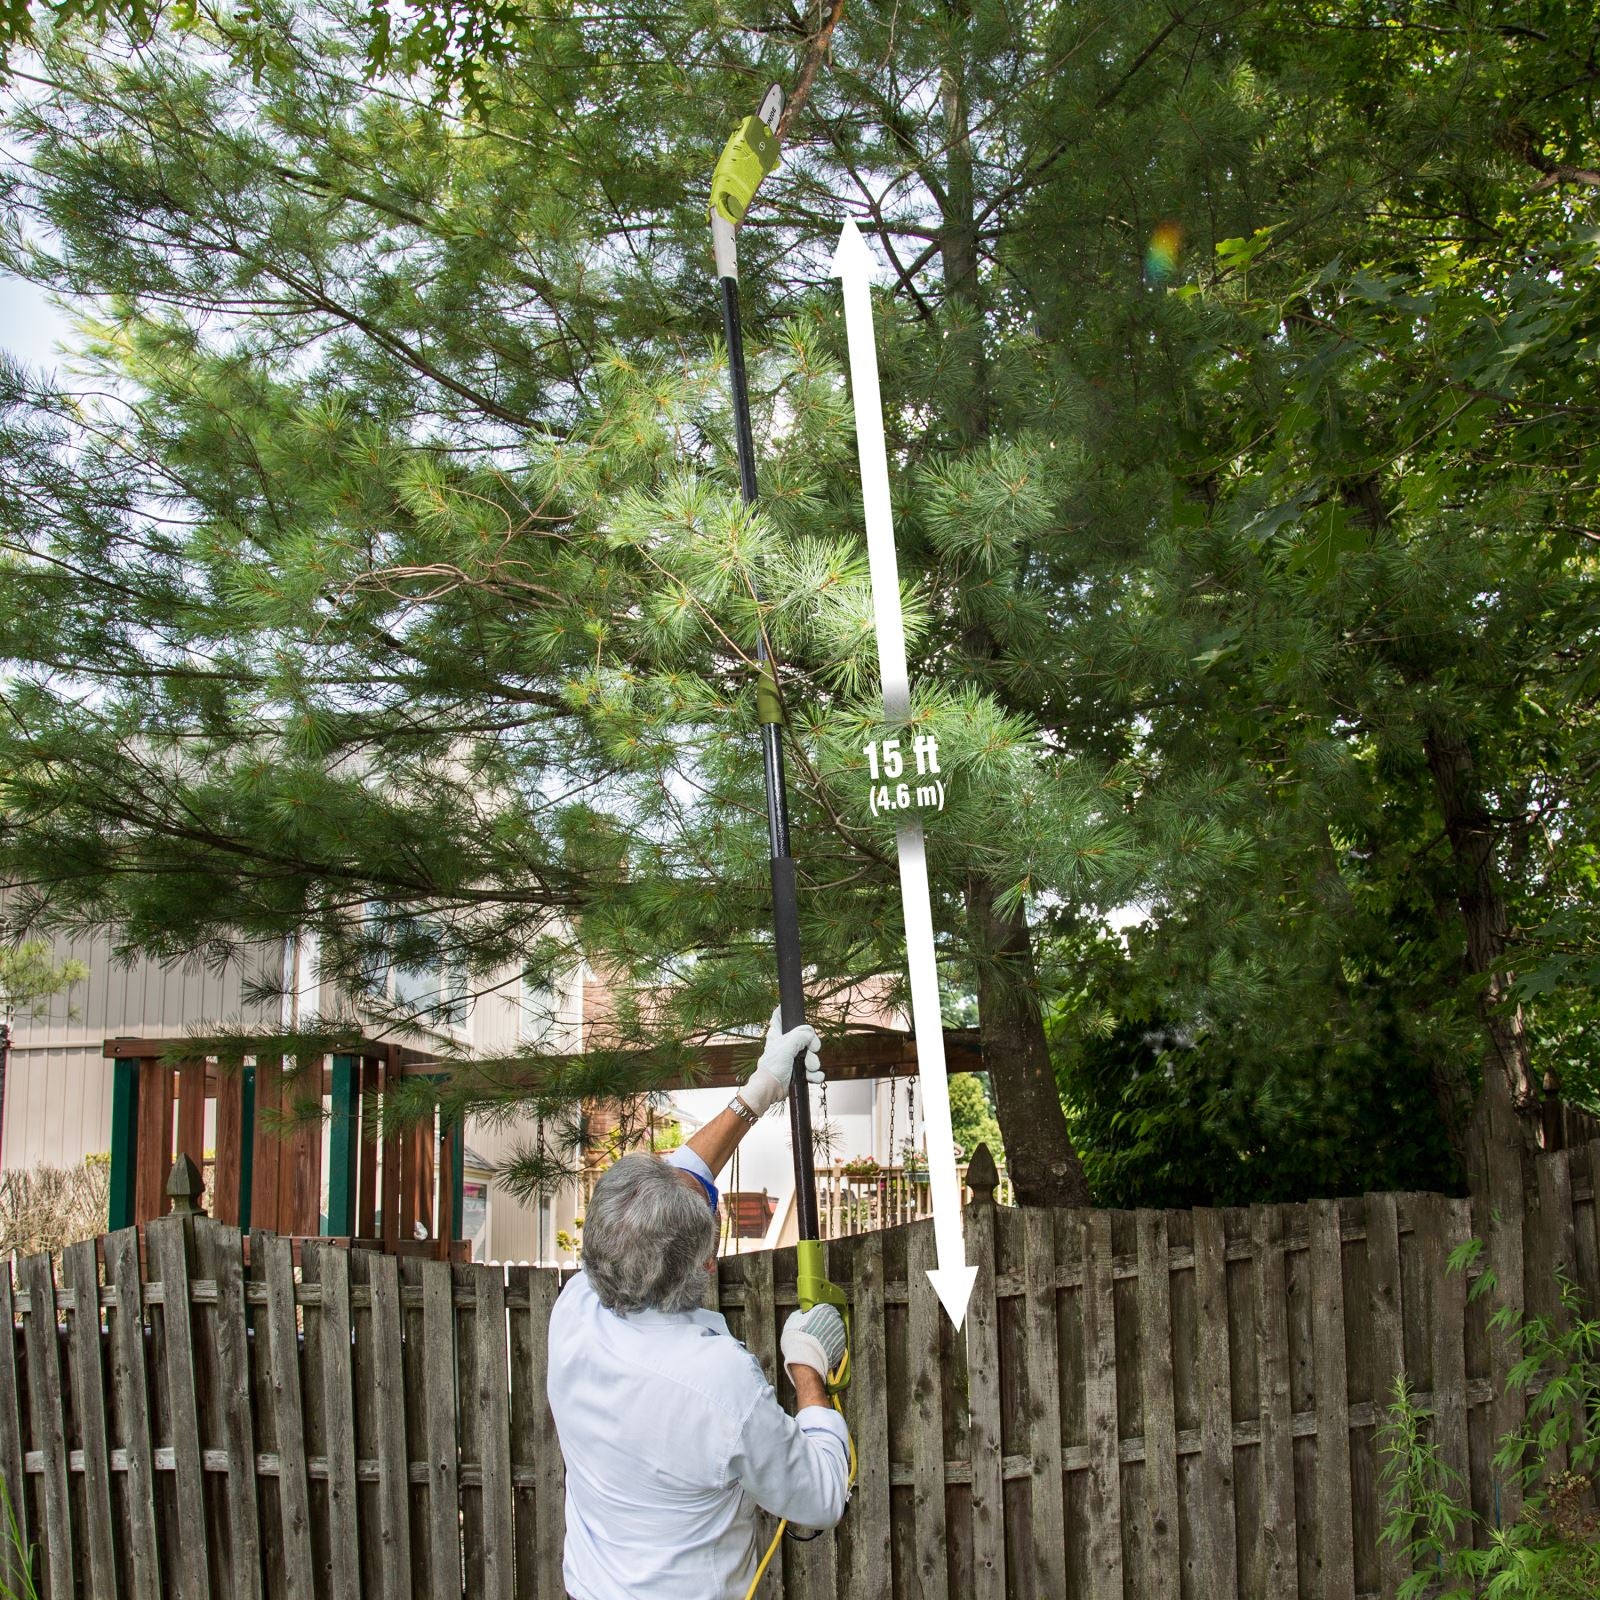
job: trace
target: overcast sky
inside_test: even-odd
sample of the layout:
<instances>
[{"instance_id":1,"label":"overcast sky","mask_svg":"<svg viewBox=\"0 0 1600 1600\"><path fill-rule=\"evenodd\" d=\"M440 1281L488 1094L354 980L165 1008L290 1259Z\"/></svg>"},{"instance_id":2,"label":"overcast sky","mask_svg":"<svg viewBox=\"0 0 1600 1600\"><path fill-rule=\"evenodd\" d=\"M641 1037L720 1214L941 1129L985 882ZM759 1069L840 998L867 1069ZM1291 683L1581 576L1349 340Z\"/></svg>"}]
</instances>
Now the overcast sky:
<instances>
[{"instance_id":1,"label":"overcast sky","mask_svg":"<svg viewBox=\"0 0 1600 1600\"><path fill-rule=\"evenodd\" d=\"M29 283L0 273L0 346L16 358L33 367L53 367L59 364L60 356L56 346L67 338L70 331L67 316L47 302L41 291Z\"/></svg>"}]
</instances>

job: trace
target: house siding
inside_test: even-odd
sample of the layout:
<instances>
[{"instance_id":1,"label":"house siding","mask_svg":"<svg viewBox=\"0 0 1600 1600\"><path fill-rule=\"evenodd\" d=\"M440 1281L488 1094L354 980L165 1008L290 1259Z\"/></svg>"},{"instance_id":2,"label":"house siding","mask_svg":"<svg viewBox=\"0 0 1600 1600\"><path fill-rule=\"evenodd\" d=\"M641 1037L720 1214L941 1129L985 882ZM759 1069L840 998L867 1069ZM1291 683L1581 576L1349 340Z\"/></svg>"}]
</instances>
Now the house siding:
<instances>
[{"instance_id":1,"label":"house siding","mask_svg":"<svg viewBox=\"0 0 1600 1600\"><path fill-rule=\"evenodd\" d=\"M486 1257L495 1261L534 1262L553 1259L554 1235L557 1229L571 1230L578 1207L577 1185L569 1183L553 1198L547 1240L539 1240L538 1202L523 1203L490 1179ZM474 1051L488 1058L516 1051L522 1035L523 1009L520 982L515 980L477 1000L469 1023ZM531 1116L493 1124L469 1115L464 1133L465 1142L492 1172L524 1146L537 1140L537 1121ZM539 1047L552 1054L575 1052L584 1048L585 1000L589 988L584 971L575 971L559 986L552 1029Z\"/></svg>"},{"instance_id":2,"label":"house siding","mask_svg":"<svg viewBox=\"0 0 1600 1600\"><path fill-rule=\"evenodd\" d=\"M13 1030L13 1043L6 1075L3 1127L0 1131L0 1168L78 1164L88 1155L109 1150L111 1126L112 1063L102 1057L103 1042L108 1036L176 1037L211 1022L255 1026L269 1019L263 1007L243 1002L245 971L280 970L281 947L263 947L219 972L195 963L120 962L114 955L109 931L86 936L52 940L53 959L83 961L89 975L67 995L54 997L39 1016L18 1015Z\"/></svg>"}]
</instances>

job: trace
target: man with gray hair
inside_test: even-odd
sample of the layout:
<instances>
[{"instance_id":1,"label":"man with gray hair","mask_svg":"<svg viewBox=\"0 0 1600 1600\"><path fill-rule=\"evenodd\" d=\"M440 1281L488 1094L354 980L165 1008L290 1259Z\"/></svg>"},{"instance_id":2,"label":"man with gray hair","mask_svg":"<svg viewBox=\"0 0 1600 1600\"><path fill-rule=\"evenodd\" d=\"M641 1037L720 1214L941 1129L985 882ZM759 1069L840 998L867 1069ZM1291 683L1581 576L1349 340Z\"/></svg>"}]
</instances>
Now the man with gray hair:
<instances>
[{"instance_id":1,"label":"man with gray hair","mask_svg":"<svg viewBox=\"0 0 1600 1600\"><path fill-rule=\"evenodd\" d=\"M806 1025L784 1032L775 1011L758 1065L727 1108L669 1156L625 1155L600 1177L589 1203L584 1224L583 1270L564 1286L550 1319L548 1394L566 1465L565 1585L572 1600L743 1600L758 1567L757 1507L809 1528L831 1528L842 1516L848 1495L849 1435L842 1418L828 1402L826 1379L845 1353L844 1322L831 1305L792 1314L781 1333L782 1358L796 1393L796 1415L785 1413L757 1361L731 1336L722 1315L702 1308L708 1273L715 1275L719 1224L715 1176L762 1113L786 1099L796 1060L804 1052L809 1081L822 1082L818 1035Z\"/></svg>"}]
</instances>

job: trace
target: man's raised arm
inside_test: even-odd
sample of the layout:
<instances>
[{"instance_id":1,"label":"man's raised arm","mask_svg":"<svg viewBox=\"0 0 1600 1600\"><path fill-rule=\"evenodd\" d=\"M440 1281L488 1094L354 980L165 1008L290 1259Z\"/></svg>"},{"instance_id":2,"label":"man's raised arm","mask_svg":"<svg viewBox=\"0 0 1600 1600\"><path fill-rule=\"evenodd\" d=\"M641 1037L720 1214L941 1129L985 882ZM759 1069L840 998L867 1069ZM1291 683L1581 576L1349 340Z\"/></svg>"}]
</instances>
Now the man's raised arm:
<instances>
[{"instance_id":1,"label":"man's raised arm","mask_svg":"<svg viewBox=\"0 0 1600 1600\"><path fill-rule=\"evenodd\" d=\"M703 1161L713 1179L731 1157L742 1138L770 1108L787 1098L797 1057L804 1051L807 1079L818 1086L825 1080L820 1063L820 1038L810 1026L804 1024L783 1033L778 1009L773 1012L763 1050L750 1076L727 1107L688 1138L685 1147Z\"/></svg>"}]
</instances>

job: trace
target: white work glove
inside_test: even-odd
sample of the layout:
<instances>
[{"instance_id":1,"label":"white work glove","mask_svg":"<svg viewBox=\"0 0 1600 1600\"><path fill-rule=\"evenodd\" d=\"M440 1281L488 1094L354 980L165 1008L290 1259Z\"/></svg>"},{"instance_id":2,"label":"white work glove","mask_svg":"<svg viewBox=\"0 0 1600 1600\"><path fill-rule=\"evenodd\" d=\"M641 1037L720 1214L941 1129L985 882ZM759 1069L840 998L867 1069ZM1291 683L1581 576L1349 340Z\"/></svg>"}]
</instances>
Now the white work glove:
<instances>
[{"instance_id":1,"label":"white work glove","mask_svg":"<svg viewBox=\"0 0 1600 1600\"><path fill-rule=\"evenodd\" d=\"M786 1370L799 1365L809 1366L825 1380L837 1369L845 1353L846 1333L844 1321L838 1309L831 1304L821 1303L806 1311L796 1311L789 1316L781 1333L780 1347Z\"/></svg>"},{"instance_id":2,"label":"white work glove","mask_svg":"<svg viewBox=\"0 0 1600 1600\"><path fill-rule=\"evenodd\" d=\"M810 1026L803 1024L786 1032L781 1032L781 1008L776 1008L772 1014L763 1051L750 1077L739 1090L740 1097L758 1117L788 1096L796 1058L804 1050L806 1058L806 1076L810 1083L820 1086L825 1080L820 1064L820 1038Z\"/></svg>"}]
</instances>

